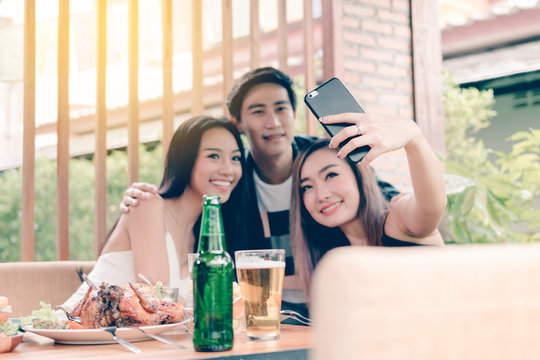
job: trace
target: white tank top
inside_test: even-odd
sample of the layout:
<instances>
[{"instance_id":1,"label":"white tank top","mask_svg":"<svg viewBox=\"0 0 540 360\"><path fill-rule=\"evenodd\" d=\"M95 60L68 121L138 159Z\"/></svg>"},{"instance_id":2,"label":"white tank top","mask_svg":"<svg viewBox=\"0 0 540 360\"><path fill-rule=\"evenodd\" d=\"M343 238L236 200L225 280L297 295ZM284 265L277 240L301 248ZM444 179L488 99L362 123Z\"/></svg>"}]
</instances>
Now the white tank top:
<instances>
[{"instance_id":1,"label":"white tank top","mask_svg":"<svg viewBox=\"0 0 540 360\"><path fill-rule=\"evenodd\" d=\"M165 221L165 231L166 229L165 237L167 253L169 265L169 281L170 287L175 287L179 289L179 294L185 298L188 293L189 277L182 279L180 277L180 266L178 260L175 244L171 234L168 230L166 219Z\"/></svg>"}]
</instances>

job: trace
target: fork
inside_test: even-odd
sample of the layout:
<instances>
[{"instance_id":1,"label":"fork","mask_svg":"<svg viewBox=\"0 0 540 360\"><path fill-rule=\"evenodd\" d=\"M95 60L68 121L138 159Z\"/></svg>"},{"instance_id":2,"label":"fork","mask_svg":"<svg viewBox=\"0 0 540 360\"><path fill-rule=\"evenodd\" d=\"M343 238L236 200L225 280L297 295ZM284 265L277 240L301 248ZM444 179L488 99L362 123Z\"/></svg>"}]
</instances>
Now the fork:
<instances>
[{"instance_id":1,"label":"fork","mask_svg":"<svg viewBox=\"0 0 540 360\"><path fill-rule=\"evenodd\" d=\"M70 312L62 305L58 305L54 308L57 310L60 310L64 312L69 320L80 323L81 322L80 317L76 317L72 316Z\"/></svg>"},{"instance_id":2,"label":"fork","mask_svg":"<svg viewBox=\"0 0 540 360\"><path fill-rule=\"evenodd\" d=\"M155 334L149 333L145 331L139 327L135 326L124 326L124 328L132 328L136 329L140 331L147 336L156 340L172 345L176 346L183 349L187 349L186 348L185 346L181 344L171 340Z\"/></svg>"},{"instance_id":3,"label":"fork","mask_svg":"<svg viewBox=\"0 0 540 360\"><path fill-rule=\"evenodd\" d=\"M117 327L115 326L110 326L106 327L102 327L101 329L110 333L111 333L115 341L126 348L135 353L140 353L141 351L139 348L127 341L123 339L118 337L115 332L116 332Z\"/></svg>"},{"instance_id":4,"label":"fork","mask_svg":"<svg viewBox=\"0 0 540 360\"><path fill-rule=\"evenodd\" d=\"M95 290L98 291L99 289L91 279L85 273L81 273L81 275L83 279L87 284L89 286Z\"/></svg>"},{"instance_id":5,"label":"fork","mask_svg":"<svg viewBox=\"0 0 540 360\"><path fill-rule=\"evenodd\" d=\"M281 317L281 321L282 321L288 318L291 318L305 325L309 326L314 325L313 321L297 312L292 310L282 310L280 311Z\"/></svg>"}]
</instances>

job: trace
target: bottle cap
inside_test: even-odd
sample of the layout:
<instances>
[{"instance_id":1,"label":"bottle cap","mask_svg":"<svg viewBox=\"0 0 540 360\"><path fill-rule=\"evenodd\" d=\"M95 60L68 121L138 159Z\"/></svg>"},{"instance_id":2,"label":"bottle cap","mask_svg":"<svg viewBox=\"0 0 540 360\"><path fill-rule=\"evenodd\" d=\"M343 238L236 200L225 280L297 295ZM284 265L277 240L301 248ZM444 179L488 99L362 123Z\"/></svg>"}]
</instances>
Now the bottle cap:
<instances>
[{"instance_id":1,"label":"bottle cap","mask_svg":"<svg viewBox=\"0 0 540 360\"><path fill-rule=\"evenodd\" d=\"M218 205L220 204L220 199L219 195L203 195L203 204Z\"/></svg>"}]
</instances>

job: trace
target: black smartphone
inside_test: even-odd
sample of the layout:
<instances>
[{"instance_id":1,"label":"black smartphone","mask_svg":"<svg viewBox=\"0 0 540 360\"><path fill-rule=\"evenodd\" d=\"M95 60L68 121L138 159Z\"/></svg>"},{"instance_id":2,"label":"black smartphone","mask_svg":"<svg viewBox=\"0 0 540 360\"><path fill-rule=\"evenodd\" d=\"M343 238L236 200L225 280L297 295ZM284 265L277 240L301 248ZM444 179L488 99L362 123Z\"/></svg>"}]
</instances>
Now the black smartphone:
<instances>
[{"instance_id":1,"label":"black smartphone","mask_svg":"<svg viewBox=\"0 0 540 360\"><path fill-rule=\"evenodd\" d=\"M317 119L325 116L351 112L364 113L364 111L340 80L337 78L332 78L315 89L305 95L304 101L308 107ZM370 148L367 145L354 150L347 155L350 160L356 163L362 160L365 155L369 152ZM328 134L332 137L345 127L351 126L351 123L321 124ZM339 145L340 149L353 138L348 138Z\"/></svg>"}]
</instances>

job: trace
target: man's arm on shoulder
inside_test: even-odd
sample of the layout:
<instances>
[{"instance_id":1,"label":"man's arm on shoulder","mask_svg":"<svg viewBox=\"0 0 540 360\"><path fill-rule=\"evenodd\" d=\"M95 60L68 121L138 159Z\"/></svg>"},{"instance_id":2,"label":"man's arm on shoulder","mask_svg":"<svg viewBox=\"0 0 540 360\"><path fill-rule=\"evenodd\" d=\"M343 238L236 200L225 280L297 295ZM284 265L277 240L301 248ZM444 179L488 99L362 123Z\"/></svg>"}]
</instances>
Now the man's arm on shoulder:
<instances>
[{"instance_id":1,"label":"man's arm on shoulder","mask_svg":"<svg viewBox=\"0 0 540 360\"><path fill-rule=\"evenodd\" d=\"M158 190L156 186L152 184L146 183L133 183L125 192L123 199L119 206L121 211L126 214L130 212L130 207L137 207L142 199L143 200L150 199L153 194L157 194Z\"/></svg>"}]
</instances>

